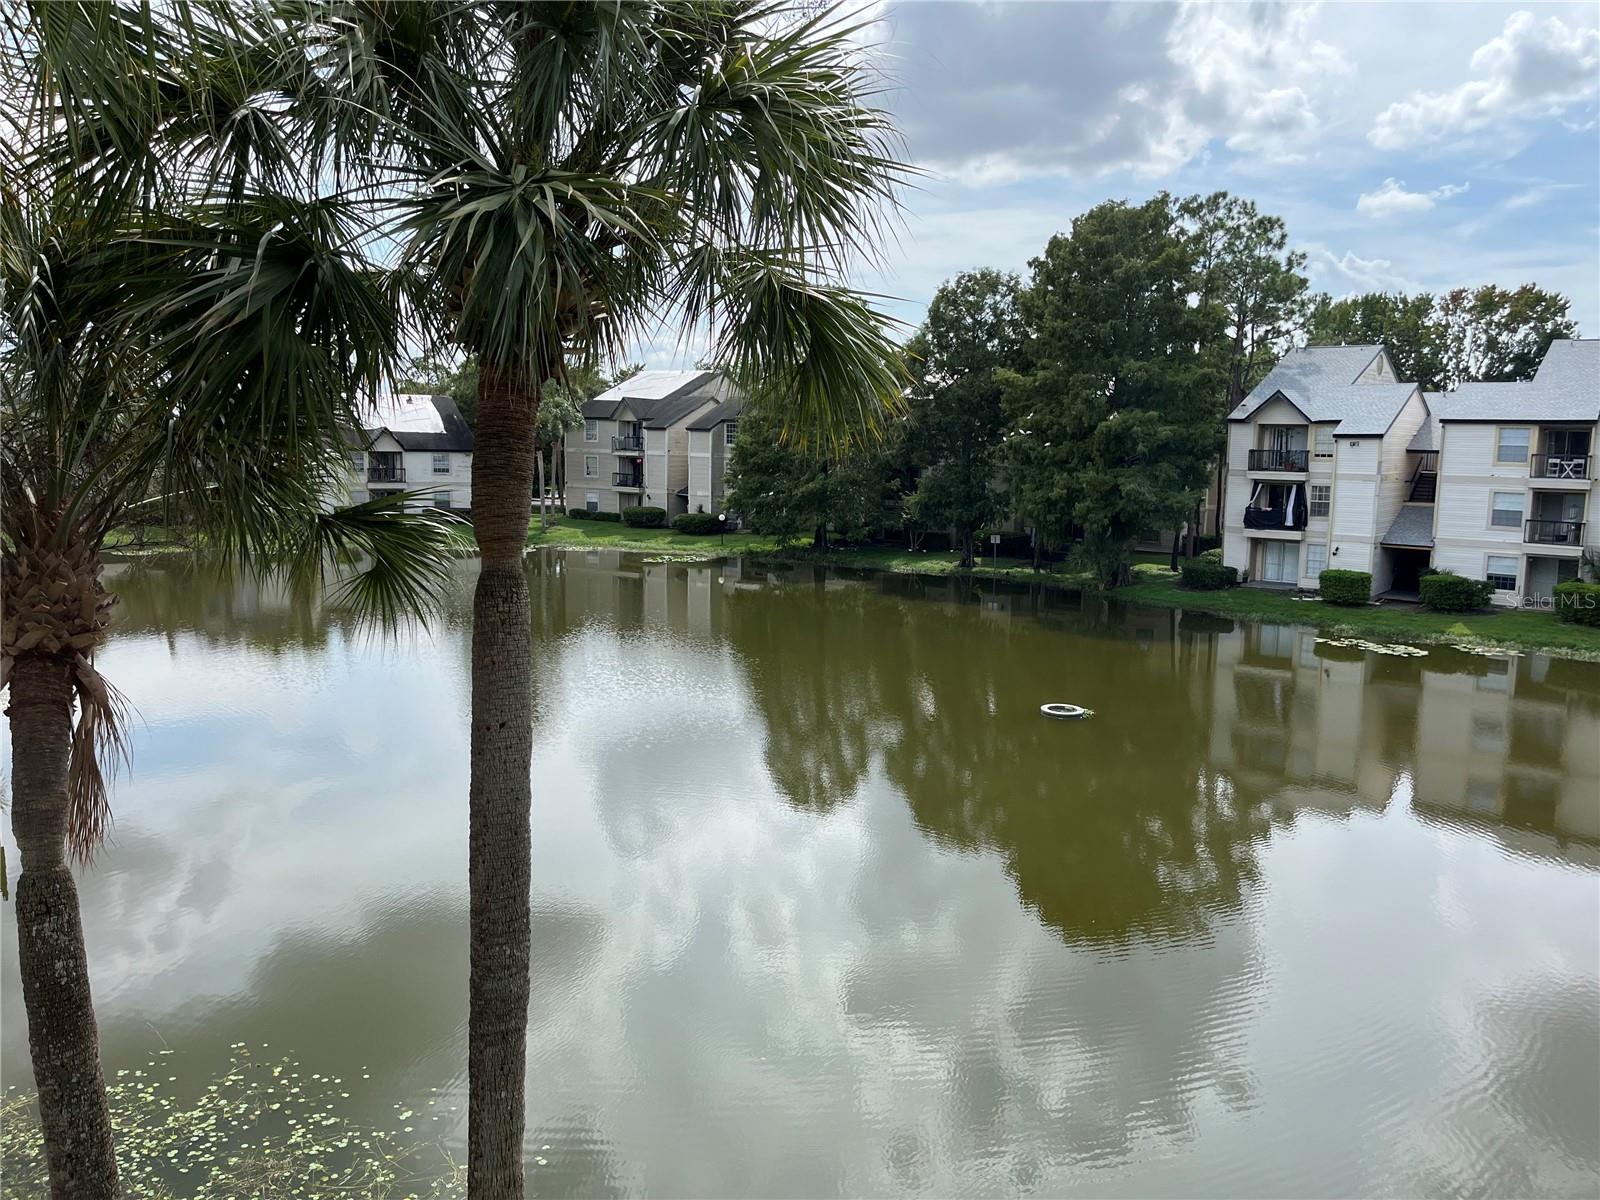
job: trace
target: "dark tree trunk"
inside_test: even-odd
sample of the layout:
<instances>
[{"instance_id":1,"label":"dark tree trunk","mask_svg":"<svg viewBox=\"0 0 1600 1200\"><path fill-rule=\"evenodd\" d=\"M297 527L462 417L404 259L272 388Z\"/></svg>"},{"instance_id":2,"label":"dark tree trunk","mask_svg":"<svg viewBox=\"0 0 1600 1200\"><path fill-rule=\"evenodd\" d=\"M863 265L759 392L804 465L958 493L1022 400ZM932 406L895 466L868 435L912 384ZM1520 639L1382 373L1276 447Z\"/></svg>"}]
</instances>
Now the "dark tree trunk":
<instances>
[{"instance_id":1,"label":"dark tree trunk","mask_svg":"<svg viewBox=\"0 0 1600 1200\"><path fill-rule=\"evenodd\" d=\"M826 552L828 548L828 529L826 523L815 526L813 536L813 549L818 552Z\"/></svg>"},{"instance_id":2,"label":"dark tree trunk","mask_svg":"<svg viewBox=\"0 0 1600 1200\"><path fill-rule=\"evenodd\" d=\"M53 1200L99 1200L120 1195L107 1098L101 1067L78 896L66 859L67 785L73 702L72 666L64 656L25 655L18 657L13 670L8 712L12 738L13 828L21 858L15 897L18 938L17 954Z\"/></svg>"},{"instance_id":3,"label":"dark tree trunk","mask_svg":"<svg viewBox=\"0 0 1600 1200\"><path fill-rule=\"evenodd\" d=\"M961 557L959 566L964 569L972 569L975 564L974 544L971 531L963 529L960 533Z\"/></svg>"},{"instance_id":4,"label":"dark tree trunk","mask_svg":"<svg viewBox=\"0 0 1600 1200\"><path fill-rule=\"evenodd\" d=\"M493 369L486 362L479 371L474 490L474 528L482 560L473 609L469 825L470 957L468 1190L473 1200L522 1200L526 1038L530 982L531 796L531 618L523 555L529 525L535 453L534 428L539 399L536 386L519 372Z\"/></svg>"}]
</instances>

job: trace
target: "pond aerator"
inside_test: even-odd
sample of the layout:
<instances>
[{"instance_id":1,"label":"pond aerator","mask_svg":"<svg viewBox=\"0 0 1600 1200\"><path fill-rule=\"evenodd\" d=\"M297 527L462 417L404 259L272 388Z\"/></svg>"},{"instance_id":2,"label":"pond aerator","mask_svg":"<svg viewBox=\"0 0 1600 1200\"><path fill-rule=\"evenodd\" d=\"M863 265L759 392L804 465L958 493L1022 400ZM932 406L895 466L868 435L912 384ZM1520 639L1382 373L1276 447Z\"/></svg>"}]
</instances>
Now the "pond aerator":
<instances>
[{"instance_id":1,"label":"pond aerator","mask_svg":"<svg viewBox=\"0 0 1600 1200\"><path fill-rule=\"evenodd\" d=\"M1092 710L1076 705L1064 703L1047 703L1040 706L1041 714L1050 718L1066 720L1087 718L1093 715Z\"/></svg>"}]
</instances>

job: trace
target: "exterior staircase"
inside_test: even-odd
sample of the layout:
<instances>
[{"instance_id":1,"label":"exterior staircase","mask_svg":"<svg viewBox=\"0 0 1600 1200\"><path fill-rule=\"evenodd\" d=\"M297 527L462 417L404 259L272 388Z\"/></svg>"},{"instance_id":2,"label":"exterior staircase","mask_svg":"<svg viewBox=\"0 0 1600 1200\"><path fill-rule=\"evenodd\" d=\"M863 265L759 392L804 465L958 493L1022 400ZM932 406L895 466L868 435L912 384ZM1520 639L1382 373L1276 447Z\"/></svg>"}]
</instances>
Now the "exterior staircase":
<instances>
[{"instance_id":1,"label":"exterior staircase","mask_svg":"<svg viewBox=\"0 0 1600 1200\"><path fill-rule=\"evenodd\" d=\"M1419 472L1413 478L1408 502L1432 504L1435 500L1437 491L1437 474L1433 472Z\"/></svg>"}]
</instances>

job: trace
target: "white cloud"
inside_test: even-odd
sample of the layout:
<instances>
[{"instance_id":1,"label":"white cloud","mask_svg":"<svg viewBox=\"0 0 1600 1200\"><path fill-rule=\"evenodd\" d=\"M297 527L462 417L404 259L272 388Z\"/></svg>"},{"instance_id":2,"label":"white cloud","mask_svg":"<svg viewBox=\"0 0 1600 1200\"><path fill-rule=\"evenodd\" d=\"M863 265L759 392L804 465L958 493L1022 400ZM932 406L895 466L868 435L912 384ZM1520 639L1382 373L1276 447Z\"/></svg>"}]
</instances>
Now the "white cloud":
<instances>
[{"instance_id":1,"label":"white cloud","mask_svg":"<svg viewBox=\"0 0 1600 1200\"><path fill-rule=\"evenodd\" d=\"M1556 16L1539 20L1526 11L1512 14L1499 34L1473 52L1470 65L1475 78L1445 92L1414 92L1406 99L1393 103L1380 113L1368 136L1373 145L1386 150L1399 150L1440 138L1453 138L1542 116L1556 116L1600 92L1600 29L1568 25Z\"/></svg>"},{"instance_id":2,"label":"white cloud","mask_svg":"<svg viewBox=\"0 0 1600 1200\"><path fill-rule=\"evenodd\" d=\"M1308 256L1307 270L1314 285L1337 296L1364 291L1396 291L1411 292L1422 290L1419 283L1397 272L1391 260L1378 258L1364 259L1348 250L1342 255L1337 255L1325 245L1308 244L1306 248Z\"/></svg>"},{"instance_id":3,"label":"white cloud","mask_svg":"<svg viewBox=\"0 0 1600 1200\"><path fill-rule=\"evenodd\" d=\"M1389 219L1402 215L1427 211L1435 207L1437 201L1444 200L1467 191L1469 184L1446 184L1431 191L1423 192L1408 191L1403 182L1390 177L1374 192L1360 194L1356 204L1357 211L1376 219Z\"/></svg>"}]
</instances>

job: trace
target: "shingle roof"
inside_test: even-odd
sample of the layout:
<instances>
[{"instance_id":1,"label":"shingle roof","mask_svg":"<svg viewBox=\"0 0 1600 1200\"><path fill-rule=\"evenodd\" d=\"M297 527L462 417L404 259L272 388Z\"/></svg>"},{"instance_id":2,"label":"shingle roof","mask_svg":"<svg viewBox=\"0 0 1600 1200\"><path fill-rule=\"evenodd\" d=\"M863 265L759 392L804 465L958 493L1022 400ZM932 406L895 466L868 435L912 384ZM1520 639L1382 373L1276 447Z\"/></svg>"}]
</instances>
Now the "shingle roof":
<instances>
[{"instance_id":1,"label":"shingle roof","mask_svg":"<svg viewBox=\"0 0 1600 1200\"><path fill-rule=\"evenodd\" d=\"M624 405L635 417L648 425L662 413L672 409L683 408L676 419L695 409L696 405L683 406L683 401L719 379L715 371L674 371L655 370L639 372L583 404L582 416L587 419L613 419Z\"/></svg>"},{"instance_id":2,"label":"shingle roof","mask_svg":"<svg viewBox=\"0 0 1600 1200\"><path fill-rule=\"evenodd\" d=\"M703 431L710 430L726 422L737 420L742 410L743 400L736 396L722 402L699 416L686 427L691 431Z\"/></svg>"},{"instance_id":3,"label":"shingle roof","mask_svg":"<svg viewBox=\"0 0 1600 1200\"><path fill-rule=\"evenodd\" d=\"M1438 419L1435 406L1440 402L1440 393L1423 392L1423 400L1429 411L1407 447L1408 451L1421 452L1439 450L1441 442Z\"/></svg>"},{"instance_id":4,"label":"shingle roof","mask_svg":"<svg viewBox=\"0 0 1600 1200\"><path fill-rule=\"evenodd\" d=\"M1552 342L1533 379L1519 382L1467 383L1437 398L1437 404L1430 398L1430 406L1441 421L1600 421L1600 339L1560 339Z\"/></svg>"},{"instance_id":5,"label":"shingle roof","mask_svg":"<svg viewBox=\"0 0 1600 1200\"><path fill-rule=\"evenodd\" d=\"M474 448L474 436L453 399L446 395L400 394L378 398L362 417L362 430L367 446L386 430L404 450L471 452Z\"/></svg>"},{"instance_id":6,"label":"shingle roof","mask_svg":"<svg viewBox=\"0 0 1600 1200\"><path fill-rule=\"evenodd\" d=\"M1403 504L1382 539L1382 544L1391 546L1430 547L1434 546L1433 531L1433 506L1424 504Z\"/></svg>"},{"instance_id":7,"label":"shingle roof","mask_svg":"<svg viewBox=\"0 0 1600 1200\"><path fill-rule=\"evenodd\" d=\"M1371 436L1385 434L1411 395L1417 391L1416 384L1388 382L1357 382L1383 351L1379 345L1298 348L1286 355L1230 415L1229 420L1246 420L1275 396L1281 395L1313 422L1338 422L1335 432L1340 435Z\"/></svg>"}]
</instances>

